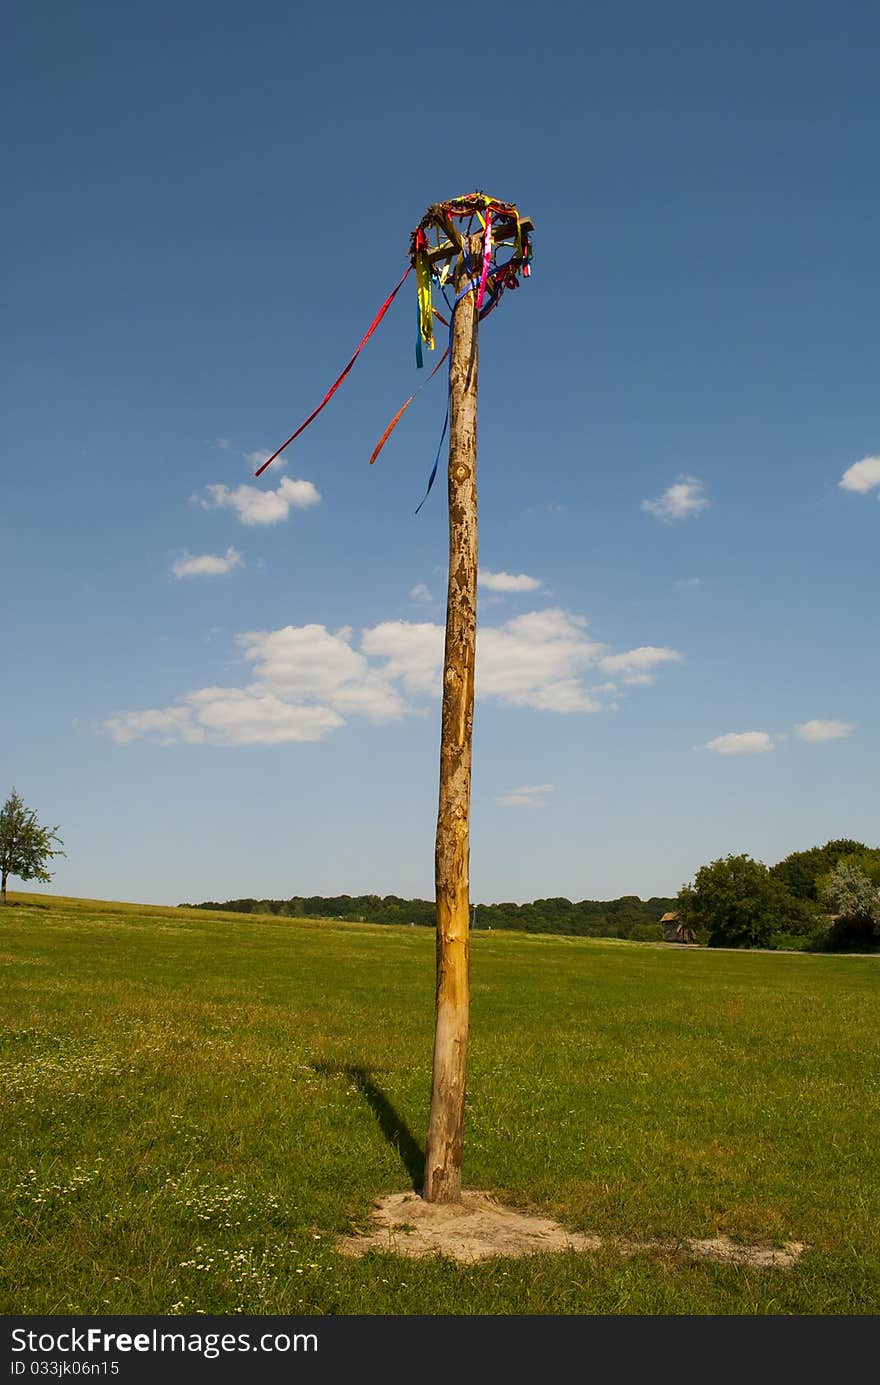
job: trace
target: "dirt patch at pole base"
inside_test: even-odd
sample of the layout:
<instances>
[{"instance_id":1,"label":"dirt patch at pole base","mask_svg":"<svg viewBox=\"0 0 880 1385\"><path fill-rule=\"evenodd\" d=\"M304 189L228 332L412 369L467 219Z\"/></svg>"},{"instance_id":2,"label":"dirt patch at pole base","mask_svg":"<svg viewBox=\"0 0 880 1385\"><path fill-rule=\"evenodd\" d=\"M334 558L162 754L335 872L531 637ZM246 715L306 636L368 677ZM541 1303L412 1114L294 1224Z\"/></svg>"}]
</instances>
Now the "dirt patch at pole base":
<instances>
[{"instance_id":1,"label":"dirt patch at pole base","mask_svg":"<svg viewBox=\"0 0 880 1385\"><path fill-rule=\"evenodd\" d=\"M396 1193L375 1202L370 1227L365 1233L338 1237L335 1248L345 1255L360 1257L373 1250L415 1258L440 1254L466 1264L495 1257L516 1258L541 1253L571 1251L596 1251L605 1245L625 1255L655 1250L682 1252L695 1258L760 1267L791 1268L807 1248L799 1242L786 1242L783 1247L738 1244L724 1237L701 1240L690 1238L679 1241L634 1241L607 1239L570 1231L554 1220L501 1205L487 1192L465 1191L459 1203L427 1203L416 1193Z\"/></svg>"}]
</instances>

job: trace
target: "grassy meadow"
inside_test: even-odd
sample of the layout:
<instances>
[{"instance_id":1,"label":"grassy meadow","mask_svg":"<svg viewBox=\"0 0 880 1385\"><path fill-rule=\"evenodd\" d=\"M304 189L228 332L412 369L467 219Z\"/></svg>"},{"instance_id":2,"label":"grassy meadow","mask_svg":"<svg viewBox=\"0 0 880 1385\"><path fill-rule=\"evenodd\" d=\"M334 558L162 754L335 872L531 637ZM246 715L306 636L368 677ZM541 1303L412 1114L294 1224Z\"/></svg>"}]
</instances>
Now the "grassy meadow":
<instances>
[{"instance_id":1,"label":"grassy meadow","mask_svg":"<svg viewBox=\"0 0 880 1385\"><path fill-rule=\"evenodd\" d=\"M420 1262L377 1253L352 1261L334 1251L335 1234L365 1224L373 1197L418 1183L428 1110L433 1022L434 944L430 930L268 918L15 894L0 916L0 1184L0 1311L5 1313L492 1314L859 1314L880 1312L880 958L714 952L620 942L478 931L472 941L473 1008L464 1184L558 1219L571 1229L637 1240L725 1235L746 1242L804 1241L810 1248L793 1270L701 1262L660 1249L625 1258L612 1249L462 1265L440 1258Z\"/></svg>"}]
</instances>

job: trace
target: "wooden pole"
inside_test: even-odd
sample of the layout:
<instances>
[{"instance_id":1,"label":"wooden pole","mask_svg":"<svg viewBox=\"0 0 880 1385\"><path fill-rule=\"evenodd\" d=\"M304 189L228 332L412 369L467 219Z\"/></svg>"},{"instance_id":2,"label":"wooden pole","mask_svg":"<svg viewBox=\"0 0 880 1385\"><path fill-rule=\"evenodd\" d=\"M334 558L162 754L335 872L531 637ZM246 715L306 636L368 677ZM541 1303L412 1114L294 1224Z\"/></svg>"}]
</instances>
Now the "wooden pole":
<instances>
[{"instance_id":1,"label":"wooden pole","mask_svg":"<svg viewBox=\"0 0 880 1385\"><path fill-rule=\"evenodd\" d=\"M456 307L452 325L450 376L450 432L448 486L449 520L449 567L443 689L439 801L435 854L436 919L436 1014L432 1088L423 1195L428 1202L456 1202L461 1198L462 1147L470 1009L469 962L469 826L476 631L477 555L476 455L478 322L475 291L465 295ZM460 259L454 277L456 296L468 285L468 274ZM476 262L482 248L481 237L471 238L470 250Z\"/></svg>"}]
</instances>

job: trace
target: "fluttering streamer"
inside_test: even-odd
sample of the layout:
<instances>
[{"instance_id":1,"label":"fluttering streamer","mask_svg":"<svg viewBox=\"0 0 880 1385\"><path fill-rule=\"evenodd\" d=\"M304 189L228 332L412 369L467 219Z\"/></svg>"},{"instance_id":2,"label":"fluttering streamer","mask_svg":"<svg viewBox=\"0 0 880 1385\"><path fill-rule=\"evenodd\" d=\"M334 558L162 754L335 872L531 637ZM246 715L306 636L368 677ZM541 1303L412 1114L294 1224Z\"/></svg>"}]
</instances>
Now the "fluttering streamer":
<instances>
[{"instance_id":1,"label":"fluttering streamer","mask_svg":"<svg viewBox=\"0 0 880 1385\"><path fill-rule=\"evenodd\" d=\"M531 276L531 222L522 219L516 207L478 191L450 201L432 205L410 236L410 263L373 320L347 365L321 400L320 404L254 473L258 478L305 429L311 424L343 383L365 345L378 327L411 271L415 269L417 290L417 313L416 364L423 367L423 346L435 350L434 319L449 327L449 345L423 384L412 393L392 417L369 458L372 466L411 404L440 369L450 354L455 308L468 293L476 292L476 311L480 322L497 307L505 291L519 286L519 275ZM445 287L453 276L453 260L464 267L469 282L452 303L448 322L433 307L432 288L435 283L446 298ZM424 496L415 513L420 510L433 486L449 421L449 400L437 452ZM474 257L472 241L475 220L482 229L482 246Z\"/></svg>"}]
</instances>

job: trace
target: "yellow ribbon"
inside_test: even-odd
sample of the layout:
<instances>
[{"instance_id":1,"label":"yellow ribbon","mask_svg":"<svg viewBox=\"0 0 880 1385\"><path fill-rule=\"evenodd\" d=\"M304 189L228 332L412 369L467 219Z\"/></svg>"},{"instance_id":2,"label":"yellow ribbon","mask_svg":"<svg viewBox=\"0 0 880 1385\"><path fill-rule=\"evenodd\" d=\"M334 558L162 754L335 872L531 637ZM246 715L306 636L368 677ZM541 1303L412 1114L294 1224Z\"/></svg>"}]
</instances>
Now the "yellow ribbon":
<instances>
[{"instance_id":1,"label":"yellow ribbon","mask_svg":"<svg viewBox=\"0 0 880 1385\"><path fill-rule=\"evenodd\" d=\"M421 337L424 342L431 350L435 349L435 344L433 330L433 314L430 267L426 251L421 251L416 254L415 263L419 311L419 324Z\"/></svg>"}]
</instances>

